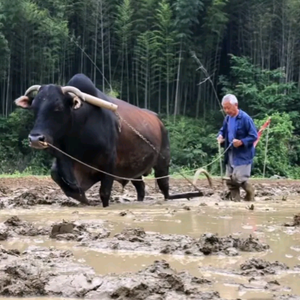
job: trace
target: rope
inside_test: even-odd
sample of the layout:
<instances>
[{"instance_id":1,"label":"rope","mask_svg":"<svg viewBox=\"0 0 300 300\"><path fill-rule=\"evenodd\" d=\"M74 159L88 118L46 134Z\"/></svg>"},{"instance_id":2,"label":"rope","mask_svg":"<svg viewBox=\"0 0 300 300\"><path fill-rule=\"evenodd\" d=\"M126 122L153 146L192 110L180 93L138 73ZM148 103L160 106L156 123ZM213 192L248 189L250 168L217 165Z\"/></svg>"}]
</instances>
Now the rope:
<instances>
[{"instance_id":1,"label":"rope","mask_svg":"<svg viewBox=\"0 0 300 300\"><path fill-rule=\"evenodd\" d=\"M267 131L266 139L265 154L264 162L263 171L263 178L265 178L265 174L267 161L267 155L268 147L269 135L269 131L270 127L268 124Z\"/></svg>"},{"instance_id":2,"label":"rope","mask_svg":"<svg viewBox=\"0 0 300 300\"><path fill-rule=\"evenodd\" d=\"M90 165L85 163L78 159L68 154L62 150L51 144L47 142L41 142L39 143L45 146L49 146L54 149L68 157L80 163L85 166L94 170L105 174L122 180L135 181L143 181L143 179L129 178L125 177L121 177L107 172L94 167ZM228 150L230 148L231 144L230 144L226 150L220 155L218 157L208 164L202 167L203 168L205 168L212 164L221 158ZM153 178L154 180L166 178L171 178L171 175L167 175L165 176L164 176ZM179 172L179 174L183 176L184 173L188 173L186 172ZM199 169L199 168L195 169L190 171L195 171Z\"/></svg>"},{"instance_id":3,"label":"rope","mask_svg":"<svg viewBox=\"0 0 300 300\"><path fill-rule=\"evenodd\" d=\"M223 176L223 170L222 165L222 161L220 158L220 171L221 179ZM221 154L221 147L220 143L218 143L219 157Z\"/></svg>"}]
</instances>

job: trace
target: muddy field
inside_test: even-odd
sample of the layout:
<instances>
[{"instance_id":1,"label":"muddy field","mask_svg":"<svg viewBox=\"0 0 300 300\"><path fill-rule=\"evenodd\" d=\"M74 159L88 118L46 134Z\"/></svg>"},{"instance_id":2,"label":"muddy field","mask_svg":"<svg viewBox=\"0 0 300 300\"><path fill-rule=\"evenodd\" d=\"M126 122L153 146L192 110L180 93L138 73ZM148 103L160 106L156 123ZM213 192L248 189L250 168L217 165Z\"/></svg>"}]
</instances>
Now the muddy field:
<instances>
[{"instance_id":1,"label":"muddy field","mask_svg":"<svg viewBox=\"0 0 300 300\"><path fill-rule=\"evenodd\" d=\"M226 197L226 191L220 180L213 180L214 187L210 190L206 180L198 180L197 185L203 192L203 196L199 198L164 201L162 195L155 189L153 180L147 180L147 196L143 203L136 202L136 193L132 184L127 185L124 192L119 184L115 182L109 208L103 209L98 195L99 185L95 185L86 195L92 202L93 206L82 206L77 201L67 198L50 178L27 177L23 178L0 178L0 299L22 299L26 298L37 299L96 299L169 300L197 299L201 300L228 299L300 299L300 214L300 181L252 180L256 190L255 202L231 202ZM172 194L195 190L187 181L174 179L170 182Z\"/></svg>"}]
</instances>

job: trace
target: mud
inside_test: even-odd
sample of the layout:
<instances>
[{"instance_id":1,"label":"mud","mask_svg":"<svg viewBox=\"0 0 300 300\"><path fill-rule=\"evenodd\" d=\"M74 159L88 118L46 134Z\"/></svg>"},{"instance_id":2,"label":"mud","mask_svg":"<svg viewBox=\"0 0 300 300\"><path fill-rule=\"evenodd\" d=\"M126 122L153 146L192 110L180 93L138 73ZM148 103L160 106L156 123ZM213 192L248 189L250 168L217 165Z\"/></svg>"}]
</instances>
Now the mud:
<instances>
[{"instance_id":1,"label":"mud","mask_svg":"<svg viewBox=\"0 0 300 300\"><path fill-rule=\"evenodd\" d=\"M74 297L90 299L135 299L139 300L146 299L167 299L172 297L174 299L185 299L187 295L191 299L221 299L217 292L204 292L200 291L201 286L212 284L208 279L195 277L186 272L177 272L171 268L169 264L164 260L156 261L151 265L136 273L126 273L122 275L111 274L111 275L100 276L95 273L92 268L86 267L78 263L74 262L74 257L71 251L63 251L55 249L39 248L32 247L21 253L17 250L10 250L0 249L0 294L6 296L16 296L20 297L29 296L49 296Z\"/></svg>"},{"instance_id":2,"label":"mud","mask_svg":"<svg viewBox=\"0 0 300 300\"><path fill-rule=\"evenodd\" d=\"M13 179L3 178L0 182L0 209L18 207L30 209L30 207L38 205L56 205L70 207L82 207L81 203L65 196L56 184L49 178L19 178ZM282 201L286 201L291 196L296 196L300 194L300 186L297 182L290 180L271 180L271 183L268 183L252 180L255 190L255 197L265 201L271 201L280 196ZM136 201L136 193L135 188L131 185L127 185L125 193L122 194L122 188L119 183L114 182L110 203L131 203ZM212 189L210 189L206 180L198 180L197 185L203 193L203 197L207 197L216 198L222 200L226 200L227 193L224 189L221 180L214 180ZM170 180L170 194L193 191L195 190L194 186L185 180ZM155 189L153 179L146 186L146 193L145 202L154 202L163 200L163 196ZM99 188L100 184L96 184L86 192L87 198L91 201L91 205L102 206L99 196ZM184 209L189 210L190 208L187 204ZM241 191L243 197L245 192Z\"/></svg>"},{"instance_id":3,"label":"mud","mask_svg":"<svg viewBox=\"0 0 300 300\"><path fill-rule=\"evenodd\" d=\"M2 239L2 241L7 239L11 237L15 237L19 235L24 236L31 236L48 235L50 230L49 228L37 227L32 223L31 222L23 221L17 216L13 216L2 223L0 223L0 242Z\"/></svg>"},{"instance_id":4,"label":"mud","mask_svg":"<svg viewBox=\"0 0 300 300\"><path fill-rule=\"evenodd\" d=\"M80 221L70 222L64 221L56 224L53 224L51 230L50 234L50 238L61 240L71 240L83 242L88 241L95 241L110 237L110 232L107 228L107 222L84 222Z\"/></svg>"},{"instance_id":5,"label":"mud","mask_svg":"<svg viewBox=\"0 0 300 300\"><path fill-rule=\"evenodd\" d=\"M278 300L300 300L300 296L293 295L287 294L289 295L283 295L275 296L275 298L273 299Z\"/></svg>"},{"instance_id":6,"label":"mud","mask_svg":"<svg viewBox=\"0 0 300 300\"><path fill-rule=\"evenodd\" d=\"M259 276L272 275L276 274L281 271L286 271L290 269L286 264L278 262L279 261L271 262L267 261L263 259L253 258L249 260L248 260L240 266L241 271L240 274L244 276Z\"/></svg>"},{"instance_id":7,"label":"mud","mask_svg":"<svg viewBox=\"0 0 300 300\"><path fill-rule=\"evenodd\" d=\"M288 300L299 299L300 261L298 237L300 232L299 182L287 180L252 180L256 190L255 202L231 202L224 197L226 192L221 182L215 180L213 189L209 188L206 180L198 180L197 185L203 192L203 196L189 200L183 199L165 202L161 194L155 190L153 181L147 183L146 197L144 203L136 203L136 190L131 184L127 185L124 194L118 182L114 185L109 208L103 209L99 197L99 184L92 187L86 195L94 205L87 207L65 196L50 178L0 178L0 253L0 299L34 297L60 297L86 299L144 299L149 300L228 299L273 299ZM171 194L193 191L192 187L187 181L171 179Z\"/></svg>"},{"instance_id":8,"label":"mud","mask_svg":"<svg viewBox=\"0 0 300 300\"><path fill-rule=\"evenodd\" d=\"M300 213L296 215L293 217L293 222L289 223L285 223L284 226L289 227L291 227L300 226Z\"/></svg>"},{"instance_id":9,"label":"mud","mask_svg":"<svg viewBox=\"0 0 300 300\"><path fill-rule=\"evenodd\" d=\"M229 236L225 237L220 237L216 234L206 233L196 239L186 235L151 233L145 232L144 228L125 228L110 239L111 231L108 229L111 225L107 222L101 221L79 221L71 222L65 221L57 223L53 223L49 229L41 226L37 227L30 222L22 221L18 216L13 216L0 225L0 239L5 240L11 237L22 236L29 236L48 235L51 239L71 241L78 241L80 246L91 248L139 252L145 252L167 254L184 255L199 256L215 254L233 256L239 255L239 251L248 252L260 252L268 250L270 248L267 244L260 242L258 238L255 238L250 235L248 238L242 238Z\"/></svg>"},{"instance_id":10,"label":"mud","mask_svg":"<svg viewBox=\"0 0 300 300\"><path fill-rule=\"evenodd\" d=\"M239 254L239 251L250 252L261 252L269 249L269 246L250 236L247 238L235 238L231 236L221 237L213 234L207 233L196 239L185 235L150 233L146 233L143 228L126 228L120 233L118 233L112 238L101 240L87 242L83 242L79 245L91 248L116 250L125 251L129 251L148 252L166 254L200 256L214 254L222 254L230 256L235 256Z\"/></svg>"}]
</instances>

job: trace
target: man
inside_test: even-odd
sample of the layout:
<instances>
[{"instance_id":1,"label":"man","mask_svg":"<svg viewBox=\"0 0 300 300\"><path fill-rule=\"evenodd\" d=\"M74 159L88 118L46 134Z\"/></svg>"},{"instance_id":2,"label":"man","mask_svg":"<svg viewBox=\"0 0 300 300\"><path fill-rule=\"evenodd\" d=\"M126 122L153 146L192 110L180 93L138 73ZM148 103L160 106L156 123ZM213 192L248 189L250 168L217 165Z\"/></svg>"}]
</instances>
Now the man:
<instances>
[{"instance_id":1,"label":"man","mask_svg":"<svg viewBox=\"0 0 300 300\"><path fill-rule=\"evenodd\" d=\"M258 136L256 128L252 119L247 113L238 108L238 100L233 94L228 94L223 97L222 102L223 109L227 115L224 120L223 125L218 134L218 138L217 139L220 144L224 144L225 150L230 146L229 150L225 154L226 176L230 178L226 183L229 189L231 201L240 201L240 186L246 191L245 201L254 201L254 190L252 186L248 181L251 174L251 168L255 152L254 143L257 139Z\"/></svg>"}]
</instances>

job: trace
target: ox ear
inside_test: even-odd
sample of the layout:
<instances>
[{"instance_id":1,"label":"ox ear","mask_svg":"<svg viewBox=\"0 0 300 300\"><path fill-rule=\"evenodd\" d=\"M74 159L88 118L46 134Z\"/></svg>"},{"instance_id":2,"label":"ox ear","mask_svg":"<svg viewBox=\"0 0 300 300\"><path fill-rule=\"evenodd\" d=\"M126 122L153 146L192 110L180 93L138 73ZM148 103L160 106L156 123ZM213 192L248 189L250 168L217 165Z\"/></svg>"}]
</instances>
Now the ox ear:
<instances>
[{"instance_id":1,"label":"ox ear","mask_svg":"<svg viewBox=\"0 0 300 300\"><path fill-rule=\"evenodd\" d=\"M65 93L65 100L68 106L69 106L73 109L75 110L79 109L82 105L82 101L79 97L75 95L71 95L70 93Z\"/></svg>"},{"instance_id":2,"label":"ox ear","mask_svg":"<svg viewBox=\"0 0 300 300\"><path fill-rule=\"evenodd\" d=\"M31 102L32 98L31 100L28 96L22 96L18 98L14 101L16 105L17 106L18 106L24 109L26 109L30 107L31 106Z\"/></svg>"}]
</instances>

